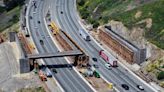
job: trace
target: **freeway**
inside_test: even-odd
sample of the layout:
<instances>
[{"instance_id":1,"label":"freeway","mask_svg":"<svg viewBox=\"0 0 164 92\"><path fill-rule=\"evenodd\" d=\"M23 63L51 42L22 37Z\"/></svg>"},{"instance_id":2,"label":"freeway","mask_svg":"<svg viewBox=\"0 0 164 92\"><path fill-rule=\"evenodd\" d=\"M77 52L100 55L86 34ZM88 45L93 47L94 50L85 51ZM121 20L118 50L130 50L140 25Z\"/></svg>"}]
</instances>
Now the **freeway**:
<instances>
[{"instance_id":1,"label":"freeway","mask_svg":"<svg viewBox=\"0 0 164 92\"><path fill-rule=\"evenodd\" d=\"M44 20L45 14L48 8L48 2L45 2L45 0L37 0L36 5L37 8L34 8L34 6L30 7L29 12L28 18L30 16L32 17L27 19L29 20L29 25L30 33L38 50L39 53L53 53L58 51L57 47L55 46L53 41L49 36L48 32L45 26ZM71 70L66 67L62 68L58 67L60 68L57 68L57 74L53 74L53 75L62 87L63 88L65 92L93 92L93 91L79 76L73 69ZM63 58L50 58L46 59L43 59L46 64L47 65L54 66L68 64L68 62ZM40 40L43 40L44 44L45 45L40 44Z\"/></svg>"},{"instance_id":2,"label":"freeway","mask_svg":"<svg viewBox=\"0 0 164 92\"><path fill-rule=\"evenodd\" d=\"M108 81L114 83L115 87L122 92L134 92L141 91L135 86L140 85L142 85L143 86L145 90L142 92L153 92L149 87L144 84L134 76L128 72L127 71L127 70L123 68L123 67L119 65L120 66L116 68L112 68L112 70L110 70L106 69L104 65L105 65L105 61L98 55L98 51L102 49L93 41L87 42L83 39L82 38L79 34L78 30L83 27L79 24L79 21L75 5L76 1L74 0L49 0L52 2L51 5L51 11L53 15L52 16L53 20L59 25L61 29L68 33L75 41L80 46L82 47L85 52L89 54L90 57L96 57L98 60L97 64L99 65L99 68L97 69L104 78ZM127 84L130 88L128 91L124 90L121 86L121 84ZM91 60L91 64L95 63L90 59ZM113 57L109 57L114 59L116 59Z\"/></svg>"}]
</instances>

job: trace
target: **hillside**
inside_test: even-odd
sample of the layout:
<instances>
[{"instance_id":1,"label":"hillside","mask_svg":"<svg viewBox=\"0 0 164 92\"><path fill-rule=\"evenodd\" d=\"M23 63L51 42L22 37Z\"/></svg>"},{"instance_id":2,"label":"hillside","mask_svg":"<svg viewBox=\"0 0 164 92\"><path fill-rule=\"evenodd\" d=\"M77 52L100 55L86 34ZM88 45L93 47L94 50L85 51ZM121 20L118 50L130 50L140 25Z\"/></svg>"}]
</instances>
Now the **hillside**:
<instances>
[{"instance_id":1,"label":"hillside","mask_svg":"<svg viewBox=\"0 0 164 92\"><path fill-rule=\"evenodd\" d=\"M88 24L92 24L94 29L95 28L96 28L100 25L105 25L103 24L111 25L113 30L114 31L121 35L128 40L134 44L138 46L144 47L145 46L147 50L147 57L148 55L147 61L142 64L140 69L135 72L139 75L141 75L155 82L164 88L164 36L164 0L77 0L77 8L80 14L81 18L83 18ZM96 36L96 32L95 30L95 34Z\"/></svg>"},{"instance_id":2,"label":"hillside","mask_svg":"<svg viewBox=\"0 0 164 92\"><path fill-rule=\"evenodd\" d=\"M98 25L102 25L107 23L111 20L114 20L122 22L129 30L133 28L134 27L139 27L143 29L144 29L144 37L150 42L163 49L164 49L164 6L164 0L77 0L78 5L78 9L82 18L87 20L87 22L93 24L93 27L97 27Z\"/></svg>"},{"instance_id":3,"label":"hillside","mask_svg":"<svg viewBox=\"0 0 164 92\"><path fill-rule=\"evenodd\" d=\"M10 27L19 21L20 13L20 9L22 9L18 6L9 11L5 11L1 14L0 15L1 19L0 20L0 32L1 32Z\"/></svg>"}]
</instances>

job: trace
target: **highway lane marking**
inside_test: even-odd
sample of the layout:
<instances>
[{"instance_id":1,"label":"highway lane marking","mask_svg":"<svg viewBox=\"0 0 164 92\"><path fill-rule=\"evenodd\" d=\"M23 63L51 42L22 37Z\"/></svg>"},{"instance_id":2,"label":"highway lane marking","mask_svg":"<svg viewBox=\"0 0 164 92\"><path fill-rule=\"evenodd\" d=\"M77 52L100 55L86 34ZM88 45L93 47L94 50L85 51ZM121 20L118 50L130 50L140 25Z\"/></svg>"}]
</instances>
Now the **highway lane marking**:
<instances>
[{"instance_id":1,"label":"highway lane marking","mask_svg":"<svg viewBox=\"0 0 164 92\"><path fill-rule=\"evenodd\" d=\"M46 27L46 28L50 36L54 43L58 48L59 50L59 48L55 42L53 37L52 36L52 35L49 30L47 26ZM67 76L66 74L67 79L73 84L73 82L67 77ZM46 25L46 21L44 17L44 22ZM81 85L80 83L81 87L84 87L82 85ZM74 87L75 89L77 88L75 87ZM71 73L70 74L73 76ZM79 83L78 81L77 83ZM61 49L60 48L60 50L61 50ZM74 86L75 85L73 85L73 86ZM85 89L86 88L84 88L84 89Z\"/></svg>"},{"instance_id":2,"label":"highway lane marking","mask_svg":"<svg viewBox=\"0 0 164 92\"><path fill-rule=\"evenodd\" d=\"M27 22L26 20L27 28L30 29L29 24L29 20L27 16L29 15L30 5L29 7L28 5L26 16L26 18ZM61 86L56 80L54 77L53 77L56 82L58 86L61 90L63 92L65 92L63 88ZM29 5L31 4L32 0L30 0L29 3ZM38 53L38 51L36 47L35 51ZM44 63L42 59L41 58L41 62ZM33 42L35 41L31 38L31 39ZM30 31L29 33L31 33Z\"/></svg>"}]
</instances>

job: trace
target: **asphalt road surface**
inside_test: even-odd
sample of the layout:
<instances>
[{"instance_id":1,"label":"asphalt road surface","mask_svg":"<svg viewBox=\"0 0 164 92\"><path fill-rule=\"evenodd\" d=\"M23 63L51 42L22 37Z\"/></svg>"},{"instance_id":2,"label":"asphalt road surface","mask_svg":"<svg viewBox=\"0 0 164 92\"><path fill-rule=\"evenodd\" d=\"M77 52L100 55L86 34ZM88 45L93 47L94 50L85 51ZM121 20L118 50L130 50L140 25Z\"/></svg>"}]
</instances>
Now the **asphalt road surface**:
<instances>
[{"instance_id":1,"label":"asphalt road surface","mask_svg":"<svg viewBox=\"0 0 164 92\"><path fill-rule=\"evenodd\" d=\"M96 57L98 60L97 65L100 67L97 69L103 77L114 84L116 88L122 92L136 92L141 91L135 86L140 85L142 85L143 86L145 90L141 92L153 92L150 88L145 85L139 80L134 76L130 74L127 70L122 67L123 66L117 65L120 66L116 68L112 68L112 70L108 70L105 66L105 62L98 54L98 53L101 49L94 41L86 42L80 35L78 31L81 27L82 28L78 21L80 21L77 16L78 16L77 13L75 5L75 0L49 0L51 1L50 8L52 15L53 20L59 25L61 29L68 33L77 44L83 48L83 50L91 57L89 58ZM121 84L126 84L129 86L129 90L125 90L125 89L121 87ZM115 58L111 56L111 57L109 58L114 60ZM91 59L91 63L93 64L94 63Z\"/></svg>"},{"instance_id":2,"label":"asphalt road surface","mask_svg":"<svg viewBox=\"0 0 164 92\"><path fill-rule=\"evenodd\" d=\"M54 44L52 40L49 36L48 31L45 26L46 24L44 22L45 12L48 8L49 7L47 3L49 3L49 0L35 0L37 1L36 4L37 8L35 10L33 5L30 9L29 17L30 16L32 16L32 19L29 19L29 21L30 31L35 44L37 48L39 53L56 52L58 51L56 46ZM66 67L61 68L60 67L58 68L56 68L58 73L53 75L62 87L66 92L91 92L93 91L79 76L73 69L71 70ZM44 59L44 62L49 66L54 67L60 65L63 65L68 64L66 60L63 58L51 58L47 59ZM41 45L39 41L39 40L43 40L44 44L45 45Z\"/></svg>"}]
</instances>

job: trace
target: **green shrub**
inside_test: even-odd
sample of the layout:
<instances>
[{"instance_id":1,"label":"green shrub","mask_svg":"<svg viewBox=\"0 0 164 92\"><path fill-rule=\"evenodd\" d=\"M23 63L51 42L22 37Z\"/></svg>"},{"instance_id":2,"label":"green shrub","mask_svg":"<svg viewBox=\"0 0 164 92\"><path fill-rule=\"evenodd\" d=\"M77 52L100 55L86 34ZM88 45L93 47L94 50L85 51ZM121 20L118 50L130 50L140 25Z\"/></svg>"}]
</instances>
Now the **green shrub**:
<instances>
[{"instance_id":1,"label":"green shrub","mask_svg":"<svg viewBox=\"0 0 164 92\"><path fill-rule=\"evenodd\" d=\"M93 28L96 28L100 25L99 22L95 21L93 24Z\"/></svg>"},{"instance_id":2,"label":"green shrub","mask_svg":"<svg viewBox=\"0 0 164 92\"><path fill-rule=\"evenodd\" d=\"M4 12L5 11L5 7L0 6L0 14Z\"/></svg>"},{"instance_id":3,"label":"green shrub","mask_svg":"<svg viewBox=\"0 0 164 92\"><path fill-rule=\"evenodd\" d=\"M162 72L159 72L158 76L157 74L157 79L160 80L164 79L164 71L160 71Z\"/></svg>"},{"instance_id":4,"label":"green shrub","mask_svg":"<svg viewBox=\"0 0 164 92\"><path fill-rule=\"evenodd\" d=\"M85 1L83 0L79 0L78 3L79 6L83 6L85 3Z\"/></svg>"}]
</instances>

